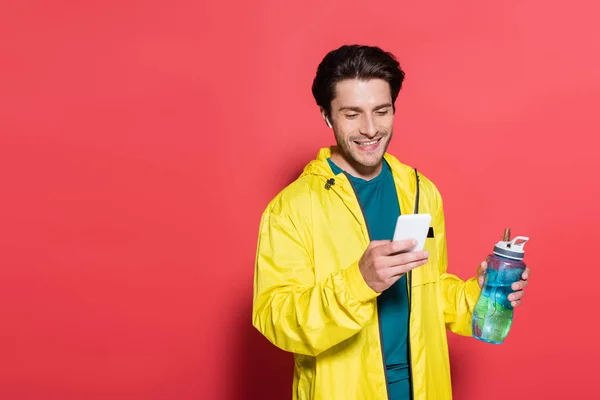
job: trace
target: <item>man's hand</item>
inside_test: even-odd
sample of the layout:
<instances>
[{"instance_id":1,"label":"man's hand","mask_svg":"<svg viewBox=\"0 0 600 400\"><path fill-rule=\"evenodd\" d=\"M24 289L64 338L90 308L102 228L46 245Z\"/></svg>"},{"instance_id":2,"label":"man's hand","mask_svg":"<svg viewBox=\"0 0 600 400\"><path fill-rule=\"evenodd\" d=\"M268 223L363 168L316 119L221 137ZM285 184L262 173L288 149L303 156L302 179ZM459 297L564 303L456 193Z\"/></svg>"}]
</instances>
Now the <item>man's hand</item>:
<instances>
[{"instance_id":1,"label":"man's hand","mask_svg":"<svg viewBox=\"0 0 600 400\"><path fill-rule=\"evenodd\" d=\"M507 296L509 301L510 301L513 308L518 306L522 304L522 298L524 294L524 289L528 284L528 280L530 273L530 269L527 267L521 276L521 280L513 283L511 287L514 292ZM487 262L483 261L477 269L478 279L479 288L483 287L484 281L484 274L487 267Z\"/></svg>"},{"instance_id":2,"label":"man's hand","mask_svg":"<svg viewBox=\"0 0 600 400\"><path fill-rule=\"evenodd\" d=\"M375 291L380 293L389 288L406 273L411 270L428 262L428 252L424 251L413 252L409 252L418 243L413 240L405 240L403 241L372 241L359 261L359 267L363 277L368 286Z\"/></svg>"}]
</instances>

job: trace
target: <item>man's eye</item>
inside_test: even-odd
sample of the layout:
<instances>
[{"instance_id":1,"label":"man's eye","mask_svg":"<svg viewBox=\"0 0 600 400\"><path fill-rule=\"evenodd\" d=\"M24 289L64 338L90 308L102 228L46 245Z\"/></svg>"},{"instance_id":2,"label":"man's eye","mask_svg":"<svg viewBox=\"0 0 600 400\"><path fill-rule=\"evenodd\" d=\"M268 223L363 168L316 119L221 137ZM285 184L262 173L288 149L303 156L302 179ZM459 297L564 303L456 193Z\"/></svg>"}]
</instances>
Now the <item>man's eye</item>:
<instances>
[{"instance_id":1,"label":"man's eye","mask_svg":"<svg viewBox=\"0 0 600 400\"><path fill-rule=\"evenodd\" d=\"M348 114L344 115L347 116L345 117L351 119L356 117L359 115L355 113L356 114Z\"/></svg>"},{"instance_id":2,"label":"man's eye","mask_svg":"<svg viewBox=\"0 0 600 400\"><path fill-rule=\"evenodd\" d=\"M377 111L377 114L380 115L386 115L388 112L388 110L383 110L381 111Z\"/></svg>"}]
</instances>

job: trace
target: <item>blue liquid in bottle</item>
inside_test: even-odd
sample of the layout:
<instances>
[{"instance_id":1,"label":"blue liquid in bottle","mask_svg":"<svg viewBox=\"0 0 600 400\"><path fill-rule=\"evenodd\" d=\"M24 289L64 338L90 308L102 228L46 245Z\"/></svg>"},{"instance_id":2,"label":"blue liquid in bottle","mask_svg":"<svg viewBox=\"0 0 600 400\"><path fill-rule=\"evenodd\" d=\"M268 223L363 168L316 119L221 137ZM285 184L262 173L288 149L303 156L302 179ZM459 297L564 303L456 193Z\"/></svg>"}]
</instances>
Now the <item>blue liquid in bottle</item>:
<instances>
[{"instance_id":1,"label":"blue liquid in bottle","mask_svg":"<svg viewBox=\"0 0 600 400\"><path fill-rule=\"evenodd\" d=\"M530 238L519 236L510 242L510 230L507 229L503 241L497 243L494 249L494 253L488 256L488 267L485 274L485 278L481 294L475 307L472 320L472 330L474 338L493 344L502 344L512 327L514 312L508 297L513 291L510 285L520 280L526 266L522 260L524 256L523 246Z\"/></svg>"}]
</instances>

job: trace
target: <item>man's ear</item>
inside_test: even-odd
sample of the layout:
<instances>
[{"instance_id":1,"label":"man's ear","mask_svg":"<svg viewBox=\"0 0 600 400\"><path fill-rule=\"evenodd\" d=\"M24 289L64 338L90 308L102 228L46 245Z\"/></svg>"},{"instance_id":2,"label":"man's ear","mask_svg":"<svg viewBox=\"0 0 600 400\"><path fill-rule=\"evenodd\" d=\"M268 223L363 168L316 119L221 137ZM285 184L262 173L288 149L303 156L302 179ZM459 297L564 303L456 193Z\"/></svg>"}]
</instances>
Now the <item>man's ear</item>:
<instances>
[{"instance_id":1,"label":"man's ear","mask_svg":"<svg viewBox=\"0 0 600 400\"><path fill-rule=\"evenodd\" d=\"M328 117L327 116L326 112L322 107L321 109L321 114L326 123L329 128L332 128L332 125Z\"/></svg>"}]
</instances>

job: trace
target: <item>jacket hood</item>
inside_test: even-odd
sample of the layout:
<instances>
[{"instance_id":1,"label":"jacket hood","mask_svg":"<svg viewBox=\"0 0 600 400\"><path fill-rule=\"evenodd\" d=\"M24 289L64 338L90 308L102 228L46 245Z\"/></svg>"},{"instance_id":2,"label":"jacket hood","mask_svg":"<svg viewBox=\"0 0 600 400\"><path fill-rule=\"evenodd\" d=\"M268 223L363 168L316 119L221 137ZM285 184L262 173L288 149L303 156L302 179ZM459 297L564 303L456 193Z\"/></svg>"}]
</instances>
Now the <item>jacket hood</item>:
<instances>
[{"instance_id":1,"label":"jacket hood","mask_svg":"<svg viewBox=\"0 0 600 400\"><path fill-rule=\"evenodd\" d=\"M401 205L401 210L408 212L415 208L417 182L416 181L415 172L413 168L400 162L397 158L386 152L383 156L390 166ZM354 195L353 189L345 184L349 182L345 176L339 178L334 175L327 161L337 146L330 146L319 150L315 159L308 163L302 172L301 177L315 176L325 182L334 177L336 184L332 187L334 191L343 191L349 196ZM419 172L420 181L422 184L430 182Z\"/></svg>"}]
</instances>

